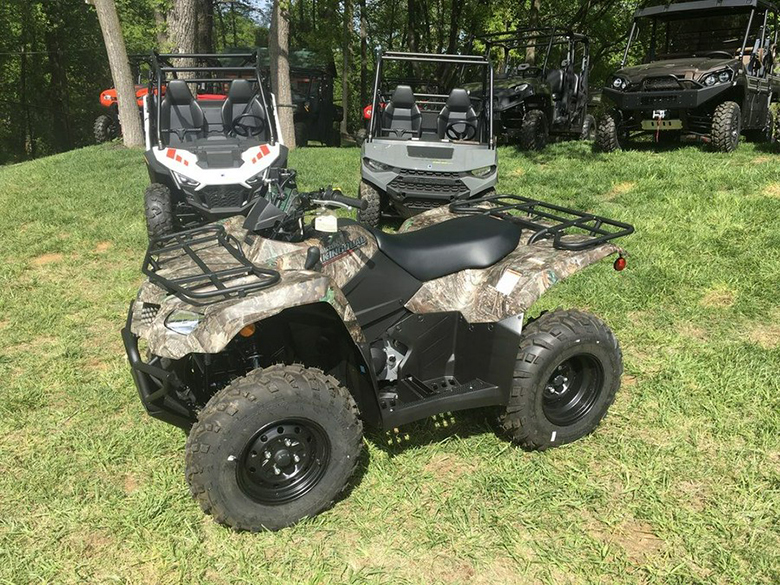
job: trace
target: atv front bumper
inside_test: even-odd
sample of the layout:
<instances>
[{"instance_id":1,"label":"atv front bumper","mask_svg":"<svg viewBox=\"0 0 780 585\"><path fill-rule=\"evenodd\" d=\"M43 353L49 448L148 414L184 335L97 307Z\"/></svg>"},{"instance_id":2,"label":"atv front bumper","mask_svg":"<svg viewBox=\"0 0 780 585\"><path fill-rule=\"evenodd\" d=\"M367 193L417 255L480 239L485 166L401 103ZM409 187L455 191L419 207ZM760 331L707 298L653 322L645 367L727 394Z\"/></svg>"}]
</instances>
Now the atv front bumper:
<instances>
[{"instance_id":1,"label":"atv front bumper","mask_svg":"<svg viewBox=\"0 0 780 585\"><path fill-rule=\"evenodd\" d=\"M138 345L139 338L131 330L133 307L131 302L126 323L121 333L133 379L141 401L148 414L153 417L186 430L190 429L194 422L193 414L184 406L169 394L182 384L173 370L163 367L170 361L154 356L147 362L142 361Z\"/></svg>"},{"instance_id":2,"label":"atv front bumper","mask_svg":"<svg viewBox=\"0 0 780 585\"><path fill-rule=\"evenodd\" d=\"M629 92L619 91L608 87L603 89L603 95L611 100L619 110L628 111L638 111L695 109L712 100L720 94L732 88L730 83L695 89L676 90L666 91L649 91Z\"/></svg>"}]
</instances>

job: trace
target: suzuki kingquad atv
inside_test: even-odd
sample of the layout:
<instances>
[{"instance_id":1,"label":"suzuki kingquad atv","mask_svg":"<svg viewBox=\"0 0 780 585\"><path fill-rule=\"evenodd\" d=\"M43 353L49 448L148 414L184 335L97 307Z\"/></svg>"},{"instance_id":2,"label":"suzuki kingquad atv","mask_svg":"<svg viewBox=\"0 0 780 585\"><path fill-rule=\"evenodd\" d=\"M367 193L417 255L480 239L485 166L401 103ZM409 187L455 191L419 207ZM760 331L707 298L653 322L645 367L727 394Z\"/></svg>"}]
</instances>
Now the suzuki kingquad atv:
<instances>
[{"instance_id":1,"label":"suzuki kingquad atv","mask_svg":"<svg viewBox=\"0 0 780 585\"><path fill-rule=\"evenodd\" d=\"M477 38L485 45L486 56L500 59L500 74L496 76L494 114L501 134L524 150L542 150L551 138L592 140L595 136L595 120L588 112L589 96L588 81L590 66L589 39L585 36L577 33L549 28L532 28L485 35Z\"/></svg>"},{"instance_id":2,"label":"suzuki kingquad atv","mask_svg":"<svg viewBox=\"0 0 780 585\"><path fill-rule=\"evenodd\" d=\"M431 210L407 221L395 235L325 213L308 225L303 214L312 207L362 206L366 203L329 191L297 194L281 170L279 179L246 217L237 217L152 242L143 266L148 278L131 307L122 334L135 383L148 414L187 430L186 475L192 494L206 513L237 530L279 529L326 509L343 492L360 459L364 424L386 430L440 413L496 406L503 431L526 449L541 449L569 443L593 431L616 396L622 370L621 353L615 336L598 317L576 310L556 310L524 323L524 314L547 288L601 259L619 253L614 268L623 269L626 259L611 241L634 230L627 224L516 196L492 196Z\"/></svg>"},{"instance_id":3,"label":"suzuki kingquad atv","mask_svg":"<svg viewBox=\"0 0 780 585\"><path fill-rule=\"evenodd\" d=\"M762 0L706 0L667 4L639 9L636 13L620 69L608 79L603 94L606 110L599 120L596 145L601 151L610 152L626 147L630 139L644 135L652 136L655 142L668 142L683 139L709 143L716 152L732 152L738 145L741 134L753 141L770 142L773 134L773 119L770 106L780 95L780 78L774 74L778 28L777 8ZM646 54L644 65L626 67L630 54Z\"/></svg>"},{"instance_id":4,"label":"suzuki kingquad atv","mask_svg":"<svg viewBox=\"0 0 780 585\"><path fill-rule=\"evenodd\" d=\"M244 54L155 54L153 64L154 74L144 102L144 122L146 141L145 157L151 182L145 193L145 213L149 237L153 238L201 225L219 219L247 213L258 198L267 191L269 168L286 166L288 151L283 142L275 108L274 97L265 90L256 53ZM174 66L172 60L190 60L194 65ZM220 64L219 58L234 64L240 58L237 65Z\"/></svg>"},{"instance_id":5,"label":"suzuki kingquad atv","mask_svg":"<svg viewBox=\"0 0 780 585\"><path fill-rule=\"evenodd\" d=\"M367 136L361 147L361 178L359 197L367 202L367 208L357 214L360 221L376 227L382 217L408 217L431 208L493 192L497 179L497 152L492 130L492 85L493 71L489 60L480 56L385 52L378 54L373 99ZM388 93L384 76L389 68L391 75L404 66L414 70L416 78L424 78L426 71L431 79L447 70L454 79L476 69L480 77L480 97L474 98L461 84L445 93L438 82L420 83L414 87L401 83L393 89L385 107L380 107Z\"/></svg>"}]
</instances>

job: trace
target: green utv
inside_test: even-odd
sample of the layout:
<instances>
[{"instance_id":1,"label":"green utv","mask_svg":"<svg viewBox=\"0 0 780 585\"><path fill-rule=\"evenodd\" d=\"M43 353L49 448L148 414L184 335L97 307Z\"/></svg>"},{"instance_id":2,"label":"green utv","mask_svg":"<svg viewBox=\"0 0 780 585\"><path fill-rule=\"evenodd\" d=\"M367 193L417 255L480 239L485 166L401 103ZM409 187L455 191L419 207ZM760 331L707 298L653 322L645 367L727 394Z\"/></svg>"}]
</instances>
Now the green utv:
<instances>
[{"instance_id":1,"label":"green utv","mask_svg":"<svg viewBox=\"0 0 780 585\"><path fill-rule=\"evenodd\" d=\"M485 35L476 39L484 44L486 54L500 64L494 83L494 116L496 123L496 135L504 137L505 141L517 144L523 150L542 150L552 138L591 140L595 138L595 119L588 112L588 77L590 66L589 42L587 37L577 33L549 28L530 28Z\"/></svg>"},{"instance_id":2,"label":"green utv","mask_svg":"<svg viewBox=\"0 0 780 585\"><path fill-rule=\"evenodd\" d=\"M650 135L655 142L694 141L708 143L716 152L731 152L737 148L741 135L755 142L770 142L773 135L773 117L770 107L780 94L780 78L774 74L778 30L777 7L763 0L705 0L644 7L636 12L620 69L608 78L603 93L604 111L598 122L596 146L600 151L611 152L625 148L632 138ZM630 55L643 51L646 57L642 65L625 67Z\"/></svg>"}]
</instances>

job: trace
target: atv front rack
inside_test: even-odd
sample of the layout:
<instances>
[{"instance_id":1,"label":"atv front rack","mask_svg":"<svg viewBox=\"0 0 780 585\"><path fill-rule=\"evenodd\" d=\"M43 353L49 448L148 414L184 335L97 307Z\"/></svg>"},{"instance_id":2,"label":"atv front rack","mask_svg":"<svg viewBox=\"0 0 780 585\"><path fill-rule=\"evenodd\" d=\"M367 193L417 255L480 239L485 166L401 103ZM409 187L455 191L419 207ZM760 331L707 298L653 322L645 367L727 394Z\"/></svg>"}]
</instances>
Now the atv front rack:
<instances>
[{"instance_id":1,"label":"atv front rack","mask_svg":"<svg viewBox=\"0 0 780 585\"><path fill-rule=\"evenodd\" d=\"M247 259L238 240L226 232L222 225L211 225L153 239L145 256L142 270L149 281L188 303L199 307L213 301L244 297L250 292L274 286L280 279L280 273L274 270L256 266ZM191 261L181 268L182 275L177 277L175 263L181 263L186 257ZM209 264L219 264L218 268Z\"/></svg>"},{"instance_id":2,"label":"atv front rack","mask_svg":"<svg viewBox=\"0 0 780 585\"><path fill-rule=\"evenodd\" d=\"M545 202L516 195L494 195L450 203L450 212L457 214L483 214L511 221L533 232L526 244L532 244L544 239L552 239L553 247L560 250L581 251L633 233L634 228L629 224Z\"/></svg>"}]
</instances>

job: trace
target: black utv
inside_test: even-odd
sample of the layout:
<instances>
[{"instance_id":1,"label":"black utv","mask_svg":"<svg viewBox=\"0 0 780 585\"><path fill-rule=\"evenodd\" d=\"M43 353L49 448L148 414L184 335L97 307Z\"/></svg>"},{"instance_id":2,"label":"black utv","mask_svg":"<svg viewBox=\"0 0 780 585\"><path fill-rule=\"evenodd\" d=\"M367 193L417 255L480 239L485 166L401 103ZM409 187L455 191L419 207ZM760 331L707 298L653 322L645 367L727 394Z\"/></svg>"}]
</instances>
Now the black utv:
<instances>
[{"instance_id":1,"label":"black utv","mask_svg":"<svg viewBox=\"0 0 780 585\"><path fill-rule=\"evenodd\" d=\"M524 150L542 150L553 136L559 139L593 139L595 135L595 120L588 112L588 77L590 66L589 40L582 34L550 28L530 28L485 35L477 38L485 45L485 53L501 64L494 82L496 133L510 142L515 142Z\"/></svg>"},{"instance_id":2,"label":"black utv","mask_svg":"<svg viewBox=\"0 0 780 585\"><path fill-rule=\"evenodd\" d=\"M736 148L742 134L749 140L766 142L772 139L774 120L769 106L777 100L780 90L780 79L774 74L778 28L777 7L762 0L704 0L645 7L636 11L620 70L608 78L603 94L605 110L599 120L596 145L601 151L610 152L624 148L630 139L649 134L656 143L684 139L709 143L714 151L731 152ZM630 58L638 53L646 56L642 65L625 67Z\"/></svg>"},{"instance_id":3,"label":"black utv","mask_svg":"<svg viewBox=\"0 0 780 585\"><path fill-rule=\"evenodd\" d=\"M343 117L343 109L333 104L333 78L326 70L317 68L305 68L293 67L290 72L294 115L294 126L296 146L307 146L310 140L318 141L327 146L340 146L340 132L336 124L340 123Z\"/></svg>"}]
</instances>

